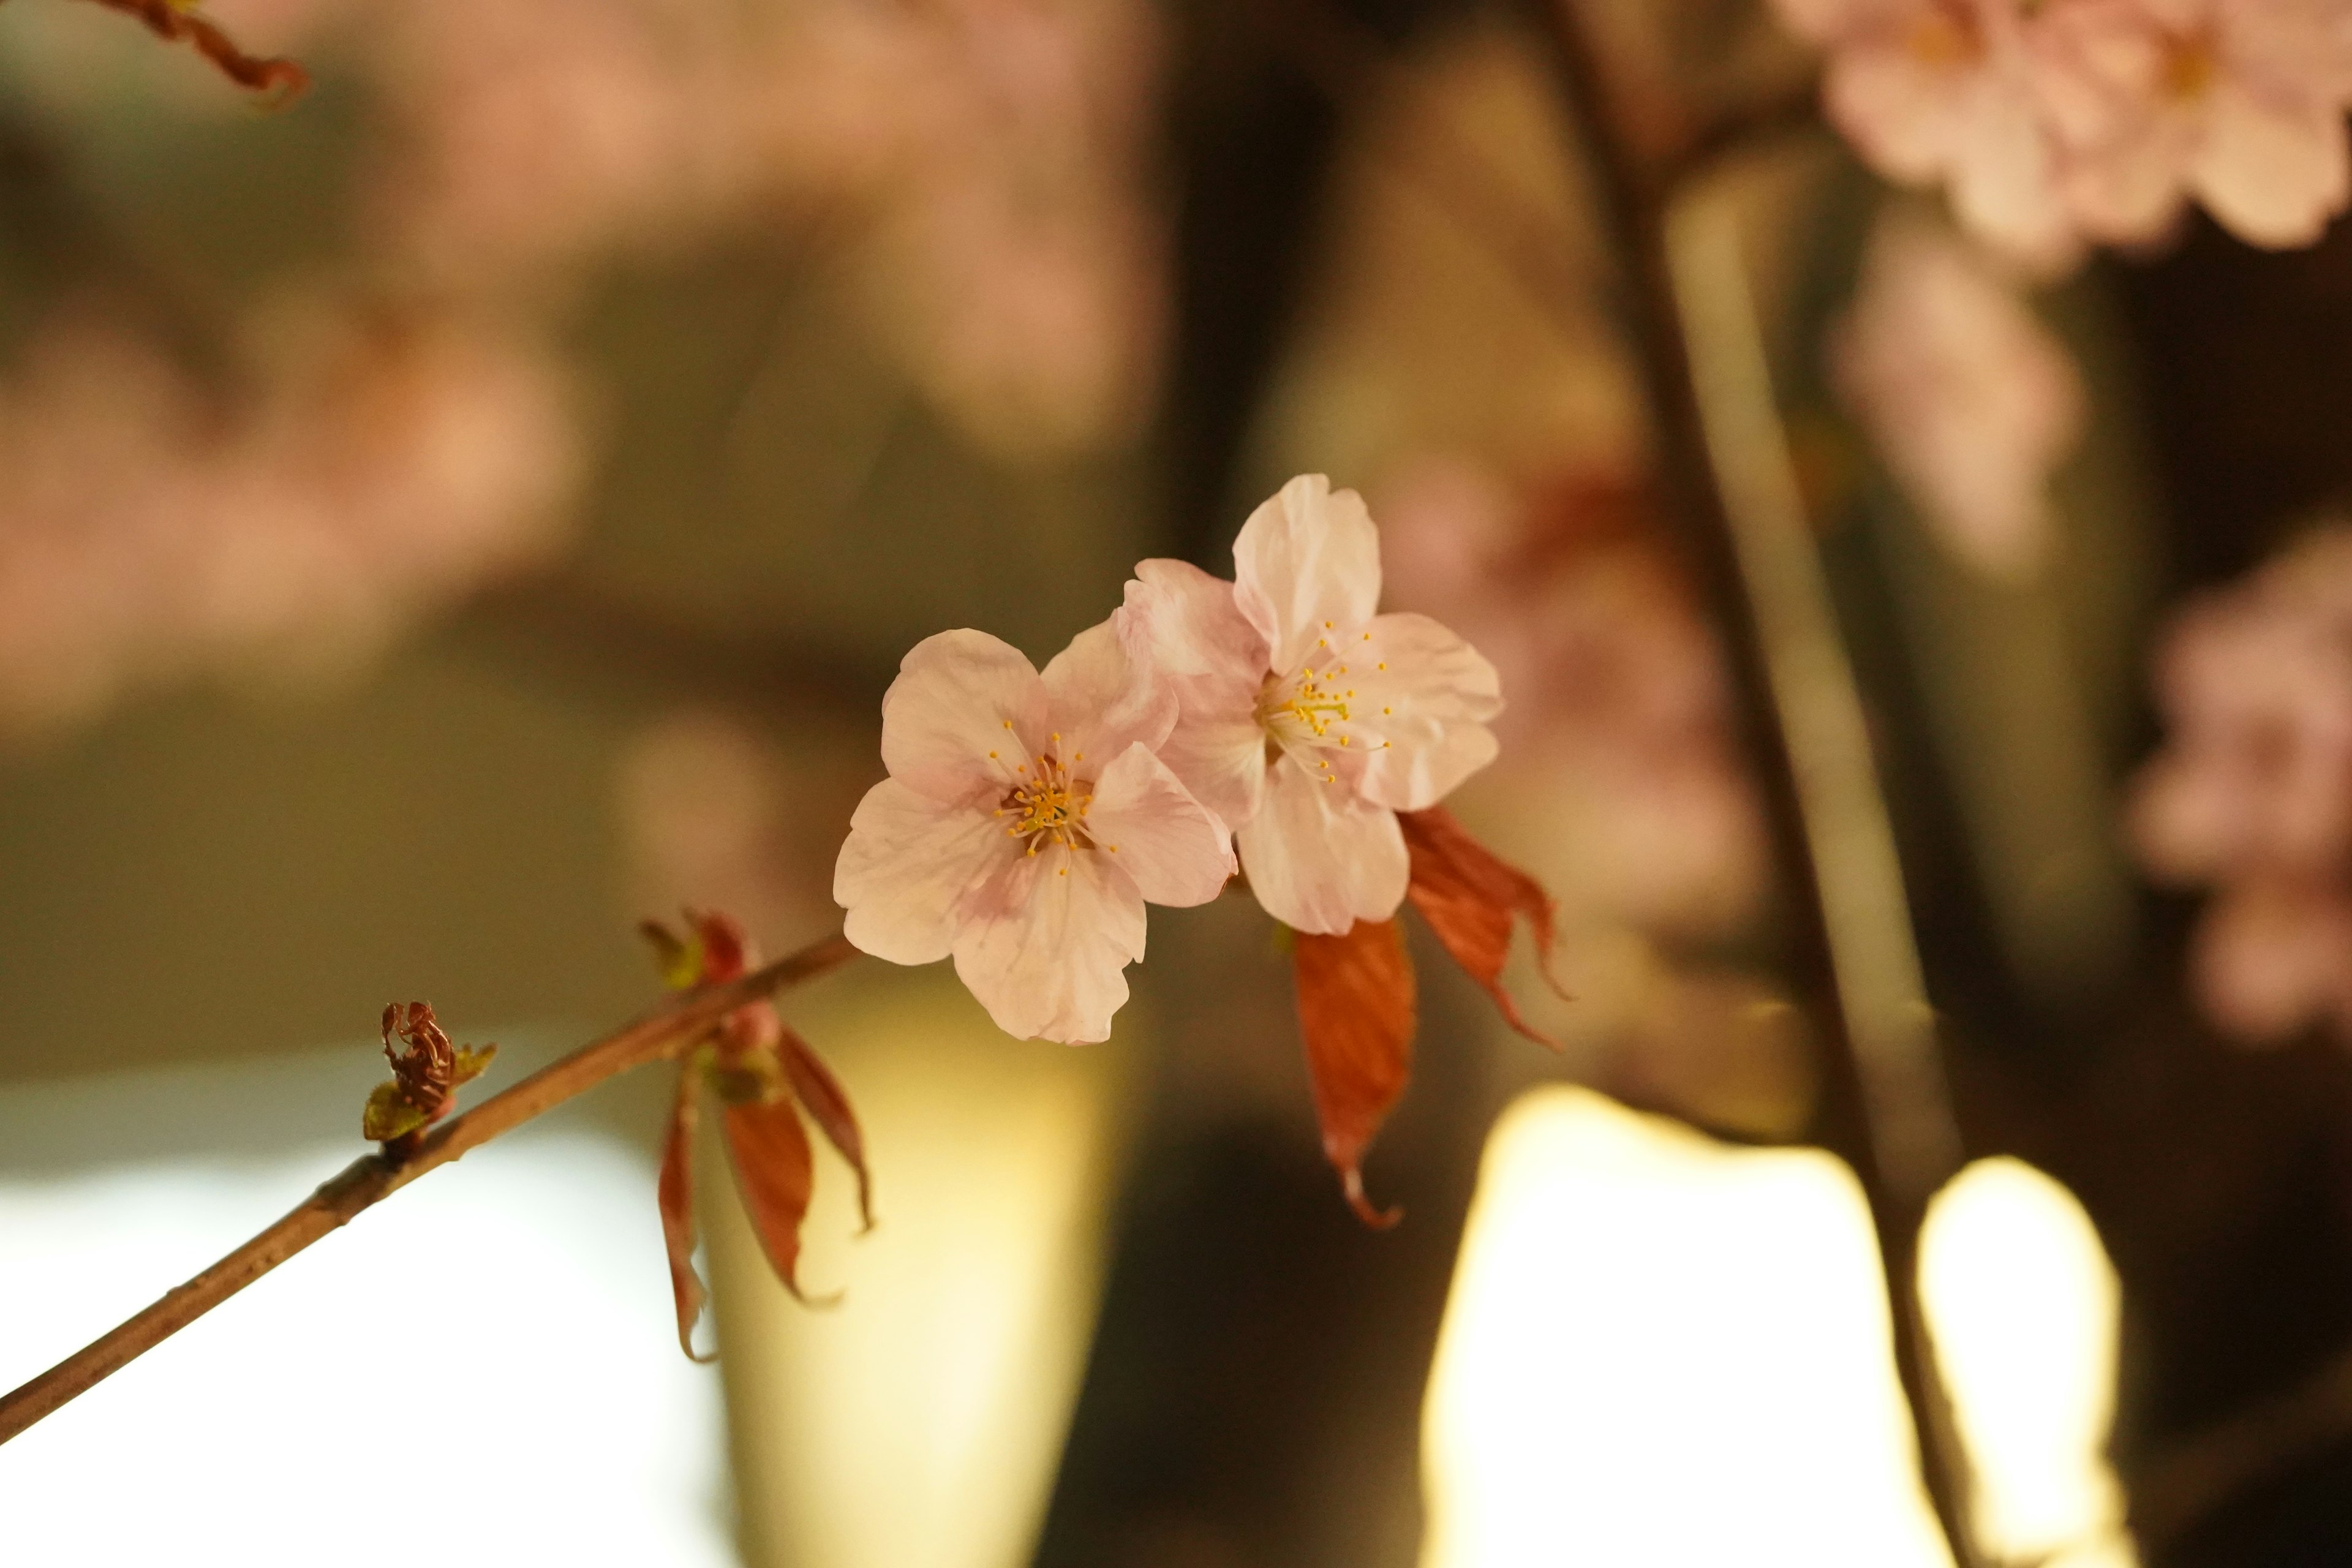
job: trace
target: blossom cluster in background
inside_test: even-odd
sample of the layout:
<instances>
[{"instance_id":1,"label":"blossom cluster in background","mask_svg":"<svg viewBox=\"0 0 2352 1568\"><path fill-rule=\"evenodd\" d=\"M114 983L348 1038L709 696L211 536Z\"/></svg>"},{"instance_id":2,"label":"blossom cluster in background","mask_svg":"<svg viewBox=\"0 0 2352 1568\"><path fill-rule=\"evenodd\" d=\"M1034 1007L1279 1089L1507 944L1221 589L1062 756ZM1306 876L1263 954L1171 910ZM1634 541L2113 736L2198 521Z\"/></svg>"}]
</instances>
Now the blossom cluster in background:
<instances>
[{"instance_id":1,"label":"blossom cluster in background","mask_svg":"<svg viewBox=\"0 0 2352 1568\"><path fill-rule=\"evenodd\" d=\"M2273 1042L2320 1023L2352 1040L2352 527L2339 522L2319 529L2242 582L2193 601L2179 616L2158 652L2156 689L2168 729L2165 745L2139 779L2131 828L2143 860L2159 879L2213 889L2196 933L2191 974L2200 997L2223 1030L2250 1042Z\"/></svg>"},{"instance_id":2,"label":"blossom cluster in background","mask_svg":"<svg viewBox=\"0 0 2352 1568\"><path fill-rule=\"evenodd\" d=\"M965 0L921 7L821 0L756 11L721 0L522 0L489 8L431 0L379 12L332 0L228 0L218 19L254 47L301 51L328 79L356 73L371 90L352 160L352 245L304 272L296 345L285 348L288 282L273 279L195 329L227 347L206 375L121 310L102 328L67 300L0 372L0 600L14 609L0 637L0 731L88 720L125 690L259 659L344 663L424 612L562 550L589 438L560 334L596 268L759 235L835 264L869 327L950 425L991 454L1018 461L1096 449L1130 436L1148 407L1159 351L1161 282L1147 165L1158 60L1151 13L1139 0ZM289 137L325 134L291 117L273 122ZM242 112L224 82L205 79L222 109Z\"/></svg>"},{"instance_id":3,"label":"blossom cluster in background","mask_svg":"<svg viewBox=\"0 0 2352 1568\"><path fill-rule=\"evenodd\" d=\"M523 342L437 320L366 321L296 308L273 326L247 359L251 384L226 391L201 384L140 336L79 313L60 316L40 328L0 395L0 728L28 731L89 717L124 691L212 668L332 665L369 653L415 615L489 578L537 563L565 543L564 506L582 467L572 405L562 374Z\"/></svg>"},{"instance_id":4,"label":"blossom cluster in background","mask_svg":"<svg viewBox=\"0 0 2352 1568\"><path fill-rule=\"evenodd\" d=\"M2032 576L2048 552L2052 520L2048 487L2053 473L2081 442L2087 404L2081 375L2064 348L2039 321L1996 259L1920 215L1899 209L1878 220L1867 243L1856 298L1832 333L1829 360L1839 394L1871 435L1890 472L1912 499L1931 534L1955 559L1981 574L2013 582Z\"/></svg>"},{"instance_id":5,"label":"blossom cluster in background","mask_svg":"<svg viewBox=\"0 0 2352 1568\"><path fill-rule=\"evenodd\" d=\"M2057 269L2091 244L2140 244L2161 237L2193 200L2245 241L2275 247L2310 244L2352 195L2344 114L2352 99L2352 8L2340 0L1776 0L1784 22L1829 53L1822 91L1828 115L1877 171L1902 184L1944 186L1969 229L2021 260Z\"/></svg>"}]
</instances>

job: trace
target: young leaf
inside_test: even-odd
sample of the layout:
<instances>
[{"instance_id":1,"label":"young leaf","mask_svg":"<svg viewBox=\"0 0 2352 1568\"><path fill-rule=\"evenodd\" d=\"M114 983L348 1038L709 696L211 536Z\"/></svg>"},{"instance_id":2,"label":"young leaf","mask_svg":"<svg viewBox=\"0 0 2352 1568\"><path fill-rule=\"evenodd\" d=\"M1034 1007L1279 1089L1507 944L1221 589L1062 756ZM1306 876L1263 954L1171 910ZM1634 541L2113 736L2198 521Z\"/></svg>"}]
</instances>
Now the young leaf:
<instances>
[{"instance_id":1,"label":"young leaf","mask_svg":"<svg viewBox=\"0 0 2352 1568\"><path fill-rule=\"evenodd\" d=\"M1363 1154L1410 1079L1415 1017L1414 980L1398 921L1357 922L1345 936L1294 932L1294 974L1297 1007L1327 1157L1342 1176L1348 1201L1366 1225L1385 1228L1401 1218L1401 1209L1376 1210L1365 1194L1360 1168Z\"/></svg>"},{"instance_id":2,"label":"young leaf","mask_svg":"<svg viewBox=\"0 0 2352 1568\"><path fill-rule=\"evenodd\" d=\"M690 1071L680 1072L658 1174L657 1199L672 1282L680 1348L690 1360L700 1363L715 1358L696 1353L692 1342L692 1331L702 1310L707 1293L693 1266L692 1257L697 1239L692 1185L693 1134L698 1117L695 1075Z\"/></svg>"},{"instance_id":3,"label":"young leaf","mask_svg":"<svg viewBox=\"0 0 2352 1568\"><path fill-rule=\"evenodd\" d=\"M1409 898L1451 956L1489 994L1511 1027L1525 1037L1557 1050L1559 1045L1528 1025L1500 978L1508 956L1514 916L1527 920L1547 982L1554 935L1554 902L1533 878L1494 856L1442 807L1398 814L1410 858Z\"/></svg>"},{"instance_id":4,"label":"young leaf","mask_svg":"<svg viewBox=\"0 0 2352 1568\"><path fill-rule=\"evenodd\" d=\"M813 1161L810 1146L789 1095L771 1100L728 1104L723 1111L723 1124L744 1205L766 1255L781 1281L797 1298L806 1300L795 1275L803 1226L813 1189Z\"/></svg>"},{"instance_id":5,"label":"young leaf","mask_svg":"<svg viewBox=\"0 0 2352 1568\"><path fill-rule=\"evenodd\" d=\"M870 1178L865 1157L861 1130L845 1090L827 1067L799 1035L785 1027L782 1032L781 1054L793 1092L841 1157L853 1168L858 1181L858 1201L863 1229L872 1230Z\"/></svg>"}]
</instances>

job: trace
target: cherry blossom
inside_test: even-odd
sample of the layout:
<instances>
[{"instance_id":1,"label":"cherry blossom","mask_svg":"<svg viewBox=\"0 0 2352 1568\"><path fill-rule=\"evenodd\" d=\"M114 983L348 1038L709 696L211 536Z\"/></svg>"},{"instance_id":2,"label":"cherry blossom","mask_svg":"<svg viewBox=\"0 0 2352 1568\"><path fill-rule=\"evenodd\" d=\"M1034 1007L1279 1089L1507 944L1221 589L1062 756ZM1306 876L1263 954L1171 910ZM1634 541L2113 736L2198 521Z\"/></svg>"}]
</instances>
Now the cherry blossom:
<instances>
[{"instance_id":1,"label":"cherry blossom","mask_svg":"<svg viewBox=\"0 0 2352 1568\"><path fill-rule=\"evenodd\" d=\"M2068 261L2077 249L2075 229L2063 202L2058 153L2047 121L2032 37L2038 7L2022 0L1776 0L1783 21L1801 36L1830 51L1822 91L1828 116L1871 165L1898 184L1947 185L1955 209L1968 228L2022 260L2053 268Z\"/></svg>"},{"instance_id":2,"label":"cherry blossom","mask_svg":"<svg viewBox=\"0 0 2352 1568\"><path fill-rule=\"evenodd\" d=\"M1406 896L1410 863L1396 813L1429 808L1496 754L1497 742L1485 722L1501 710L1496 672L1480 654L1438 622L1420 614L1375 614L1381 584L1379 535L1360 498L1314 474L1295 479L1251 515L1234 544L1237 580L1230 584L1180 561L1141 563L1116 620L1129 647L1168 676L1181 714L1160 756L1231 828L1254 893L1275 918L1299 931L1343 936L1354 922L1387 920Z\"/></svg>"},{"instance_id":3,"label":"cherry blossom","mask_svg":"<svg viewBox=\"0 0 2352 1568\"><path fill-rule=\"evenodd\" d=\"M2041 23L2046 89L2067 154L2064 180L2068 205L2089 236L2109 241L2140 241L2163 232L2192 196L2242 239L2273 247L2308 245L2352 196L2344 115L2352 80L2343 7L2330 0L2066 0L2049 5Z\"/></svg>"},{"instance_id":4,"label":"cherry blossom","mask_svg":"<svg viewBox=\"0 0 2352 1568\"><path fill-rule=\"evenodd\" d=\"M2129 823L2144 863L2165 881L2214 885L2217 896L2201 921L2193 955L2193 980L2222 1027L2250 1039L2277 1038L2321 1016L2352 1033L2352 528L2338 524L2315 532L2244 583L2192 602L2168 634L2158 664L2158 699L2171 726L2165 747L2141 773Z\"/></svg>"},{"instance_id":5,"label":"cherry blossom","mask_svg":"<svg viewBox=\"0 0 2352 1568\"><path fill-rule=\"evenodd\" d=\"M64 314L37 329L15 375L0 388L0 727L31 731L85 717L128 689L220 667L334 668L373 649L422 610L540 560L565 542L563 502L579 470L578 439L562 376L518 343L455 321L363 323L313 302L283 310L252 335L247 394L226 397L195 381L139 335L79 314Z\"/></svg>"},{"instance_id":6,"label":"cherry blossom","mask_svg":"<svg viewBox=\"0 0 2352 1568\"><path fill-rule=\"evenodd\" d=\"M1880 220L1869 243L1856 300L1831 342L1832 366L1840 392L1874 437L1889 468L1917 506L1933 536L1959 561L1991 577L2015 579L2030 576L2046 554L2051 517L2047 489L2051 474L2081 439L2086 401L2079 374L2067 353L1989 260L1937 226L1914 215L1899 213Z\"/></svg>"},{"instance_id":7,"label":"cherry blossom","mask_svg":"<svg viewBox=\"0 0 2352 1568\"><path fill-rule=\"evenodd\" d=\"M860 802L836 866L835 888L849 940L867 953L908 965L953 957L958 974L1007 1034L1072 1043L1102 1040L1129 993L1123 969L1144 956L1146 901L1181 908L1214 899L1234 869L1226 830L1154 752L1178 721L1175 695L1129 658L1108 622L1083 633L1039 675L1024 656L995 637L970 629L936 634L909 651L884 702L883 758L890 774Z\"/></svg>"}]
</instances>

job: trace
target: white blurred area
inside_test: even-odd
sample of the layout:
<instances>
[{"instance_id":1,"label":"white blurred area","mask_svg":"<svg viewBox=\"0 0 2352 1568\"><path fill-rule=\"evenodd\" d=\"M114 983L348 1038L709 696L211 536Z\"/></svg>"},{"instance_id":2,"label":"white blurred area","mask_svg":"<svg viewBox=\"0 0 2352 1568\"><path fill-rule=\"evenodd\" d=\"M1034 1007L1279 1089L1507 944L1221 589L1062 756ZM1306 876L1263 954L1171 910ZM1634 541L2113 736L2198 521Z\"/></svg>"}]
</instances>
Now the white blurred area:
<instances>
[{"instance_id":1,"label":"white blurred area","mask_svg":"<svg viewBox=\"0 0 2352 1568\"><path fill-rule=\"evenodd\" d=\"M876 1231L855 1239L854 1188L838 1163L822 1152L801 1278L812 1293L842 1292L838 1309L812 1310L790 1300L767 1269L712 1148L700 1164L749 1553L755 1563L831 1568L1019 1568L1033 1557L1097 1317L1129 1069L1149 1022L1134 1004L1122 1011L1111 1043L1082 1048L1007 1039L945 972L844 978L794 1017L850 1084L876 1163Z\"/></svg>"},{"instance_id":2,"label":"white blurred area","mask_svg":"<svg viewBox=\"0 0 2352 1568\"><path fill-rule=\"evenodd\" d=\"M1807 1564L1807 1568L1948 1568L1916 1475L1915 1441L1894 1375L1875 1246L1862 1193L1846 1168L1819 1152L1732 1150L1583 1090L1555 1087L1528 1094L1498 1124L1489 1142L1423 1413L1428 1513L1423 1568ZM1981 1542L2001 1559L2084 1568L2131 1568L2137 1561L2119 1527L2120 1494L2101 1454L2111 1415L2118 1290L2087 1218L2063 1188L2012 1161L1971 1166L1937 1200L1922 1246L1928 1310L1979 1471L1976 1518Z\"/></svg>"},{"instance_id":3,"label":"white blurred area","mask_svg":"<svg viewBox=\"0 0 2352 1568\"><path fill-rule=\"evenodd\" d=\"M436 1173L323 1241L0 1449L0 1560L44 1568L177 1564L300 1568L542 1563L712 1568L733 1563L716 1376L682 1360L676 1348L649 1163L593 1130L518 1134ZM0 1103L0 1387L33 1375L264 1226L362 1150L356 1137L264 1156L197 1153L100 1170L58 1169L23 1151L68 1144L78 1118L103 1126L107 1105L152 1114L161 1103L227 1106L224 1078L267 1095L268 1078L237 1068L70 1086L13 1088ZM295 1100L316 1102L319 1072L294 1069ZM364 1052L355 1047L329 1078L358 1062L364 1094Z\"/></svg>"}]
</instances>

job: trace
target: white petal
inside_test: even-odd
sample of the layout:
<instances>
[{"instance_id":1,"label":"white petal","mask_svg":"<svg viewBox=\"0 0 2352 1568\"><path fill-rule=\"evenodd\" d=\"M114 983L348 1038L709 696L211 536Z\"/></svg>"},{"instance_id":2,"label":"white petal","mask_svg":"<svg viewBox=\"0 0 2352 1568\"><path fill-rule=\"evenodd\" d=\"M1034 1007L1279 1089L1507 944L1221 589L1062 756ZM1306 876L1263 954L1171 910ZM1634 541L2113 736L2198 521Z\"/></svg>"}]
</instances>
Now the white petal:
<instances>
[{"instance_id":1,"label":"white petal","mask_svg":"<svg viewBox=\"0 0 2352 1568\"><path fill-rule=\"evenodd\" d=\"M869 789L853 816L851 831L837 858L833 896L847 911L844 931L860 950L899 964L929 963L949 955L958 905L970 889L1014 852L1002 823L983 810L938 802L890 778Z\"/></svg>"},{"instance_id":2,"label":"white petal","mask_svg":"<svg viewBox=\"0 0 2352 1568\"><path fill-rule=\"evenodd\" d=\"M1332 491L1324 475L1297 477L1251 514L1235 541L1236 601L1244 616L1271 646L1270 669L1285 673L1299 667L1330 626L1358 626L1370 619L1378 604L1381 577L1377 532L1360 497L1351 490Z\"/></svg>"},{"instance_id":3,"label":"white petal","mask_svg":"<svg viewBox=\"0 0 2352 1568\"><path fill-rule=\"evenodd\" d=\"M1175 690L1152 668L1131 658L1111 620L1085 630L1048 664L1043 675L1048 703L1048 729L1058 739L1059 755L1079 776L1091 776L1091 767L1079 766L1090 753L1094 766L1105 765L1137 742L1154 748L1166 739L1176 721L1178 710Z\"/></svg>"},{"instance_id":4,"label":"white petal","mask_svg":"<svg viewBox=\"0 0 2352 1568\"><path fill-rule=\"evenodd\" d=\"M1180 705L1177 724L1157 751L1194 796L1232 827L1248 820L1257 811L1265 772L1265 737L1255 718L1258 691L1268 671L1268 644L1236 605L1234 585L1182 562L1157 560L1141 563L1114 620L1129 652L1150 659L1169 676Z\"/></svg>"},{"instance_id":5,"label":"white petal","mask_svg":"<svg viewBox=\"0 0 2352 1568\"><path fill-rule=\"evenodd\" d=\"M1493 666L1454 632L1425 616L1393 613L1378 617L1358 636L1341 690L1354 693L1349 699L1349 751L1363 748L1356 786L1369 800L1397 810L1425 810L1496 757L1498 743L1486 725L1503 707Z\"/></svg>"},{"instance_id":6,"label":"white petal","mask_svg":"<svg viewBox=\"0 0 2352 1568\"><path fill-rule=\"evenodd\" d=\"M2189 174L2200 198L2220 222L2248 243L2276 248L2305 246L2316 241L2332 216L2345 207L2352 174L2341 108L2332 103L2277 104L2264 102L2235 83L2224 81L2212 89L2204 140Z\"/></svg>"},{"instance_id":7,"label":"white petal","mask_svg":"<svg viewBox=\"0 0 2352 1568\"><path fill-rule=\"evenodd\" d=\"M1269 668L1267 639L1254 627L1236 604L1234 584L1182 561L1154 559L1139 563L1113 620L1131 654L1149 659L1168 675L1182 677L1225 677L1255 687Z\"/></svg>"},{"instance_id":8,"label":"white petal","mask_svg":"<svg viewBox=\"0 0 2352 1568\"><path fill-rule=\"evenodd\" d=\"M1131 879L1104 856L1055 845L1017 858L967 897L952 948L957 973L1002 1030L1019 1038L1041 1037L1065 1043L1096 1042L1108 1037L1112 1016L1129 995L1124 966L1144 955L1144 902Z\"/></svg>"},{"instance_id":9,"label":"white petal","mask_svg":"<svg viewBox=\"0 0 2352 1568\"><path fill-rule=\"evenodd\" d=\"M1362 798L1339 782L1326 783L1286 754L1268 773L1264 807L1235 837L1253 892L1271 915L1298 931L1343 935L1357 920L1384 920L1395 912L1406 891L1410 866L1401 830L1392 811Z\"/></svg>"},{"instance_id":10,"label":"white petal","mask_svg":"<svg viewBox=\"0 0 2352 1568\"><path fill-rule=\"evenodd\" d=\"M1260 808L1266 773L1265 733L1255 720L1254 706L1237 711L1219 703L1192 706L1192 681L1180 682L1180 719L1157 753L1198 801L1215 814L1226 826L1235 828L1252 819Z\"/></svg>"},{"instance_id":11,"label":"white petal","mask_svg":"<svg viewBox=\"0 0 2352 1568\"><path fill-rule=\"evenodd\" d=\"M1175 773L1140 743L1131 746L1097 782L1085 825L1099 854L1110 857L1131 879L1146 901L1171 907L1191 907L1216 898L1234 871L1234 862L1224 826L1184 788Z\"/></svg>"},{"instance_id":12,"label":"white petal","mask_svg":"<svg viewBox=\"0 0 2352 1568\"><path fill-rule=\"evenodd\" d=\"M933 635L908 652L883 702L882 759L893 778L936 801L963 803L1000 795L1013 776L1013 766L1045 742L1047 730L1045 688L1025 657L1002 640L976 630L960 629Z\"/></svg>"}]
</instances>

